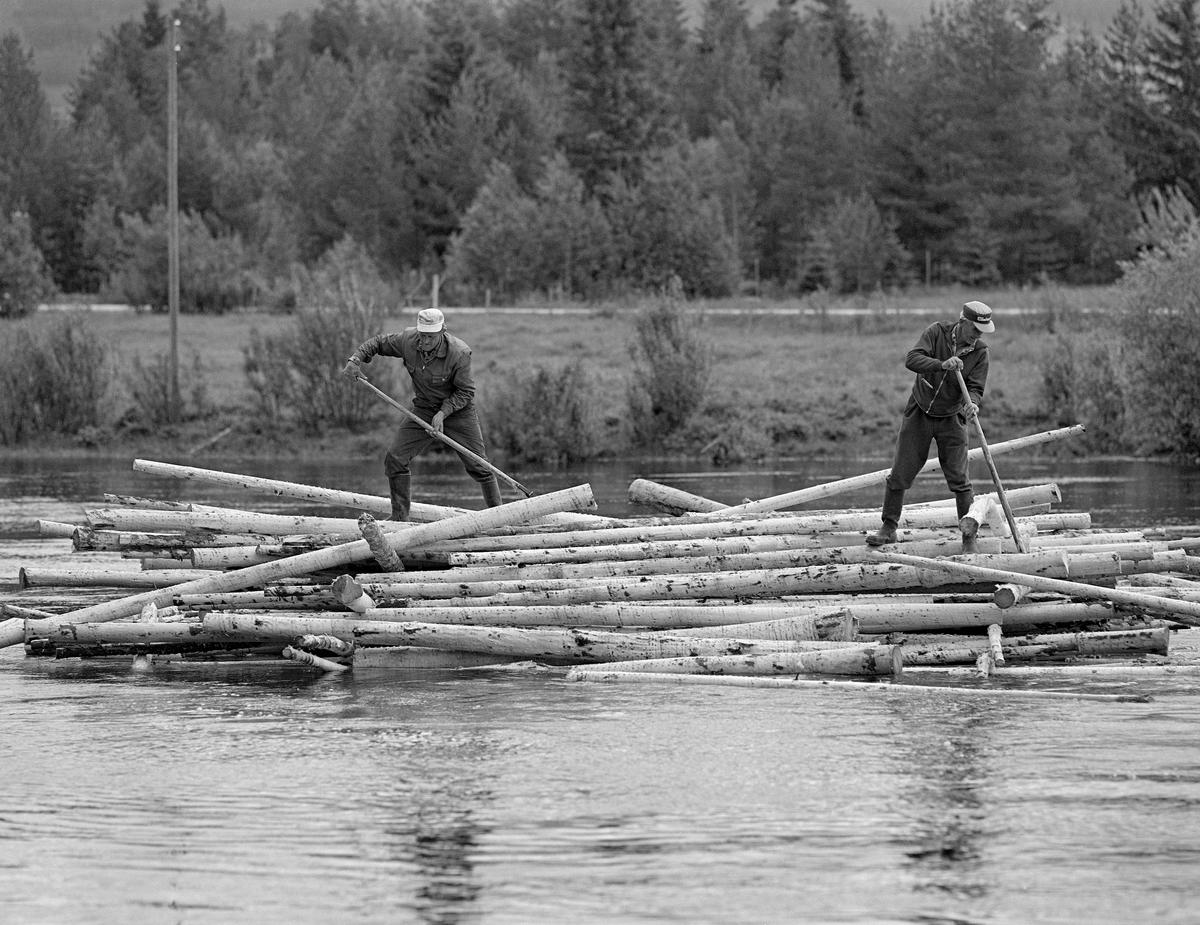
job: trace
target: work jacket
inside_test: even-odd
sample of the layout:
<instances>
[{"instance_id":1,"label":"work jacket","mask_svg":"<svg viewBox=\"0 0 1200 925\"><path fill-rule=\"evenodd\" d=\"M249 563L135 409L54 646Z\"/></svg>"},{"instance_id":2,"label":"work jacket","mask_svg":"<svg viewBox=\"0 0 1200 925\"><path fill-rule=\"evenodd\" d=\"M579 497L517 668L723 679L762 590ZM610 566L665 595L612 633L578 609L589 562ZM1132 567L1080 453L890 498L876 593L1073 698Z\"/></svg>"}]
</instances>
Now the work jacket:
<instances>
[{"instance_id":1,"label":"work jacket","mask_svg":"<svg viewBox=\"0 0 1200 925\"><path fill-rule=\"evenodd\" d=\"M961 371L971 401L981 406L988 372L988 349L986 343L978 339L970 347L957 344L956 331L959 321L937 322L926 328L915 345L906 355L905 367L917 374L905 412L916 406L929 417L947 417L964 411L965 405L954 371L941 369L942 362L955 354L961 358L964 365Z\"/></svg>"},{"instance_id":2,"label":"work jacket","mask_svg":"<svg viewBox=\"0 0 1200 925\"><path fill-rule=\"evenodd\" d=\"M354 356L366 364L376 355L401 358L412 380L414 392L413 407L431 414L442 411L447 417L473 405L475 390L471 368L471 348L459 338L443 330L441 340L431 354L423 354L417 347L418 331L414 326L399 333L377 335L364 342L355 352Z\"/></svg>"}]
</instances>

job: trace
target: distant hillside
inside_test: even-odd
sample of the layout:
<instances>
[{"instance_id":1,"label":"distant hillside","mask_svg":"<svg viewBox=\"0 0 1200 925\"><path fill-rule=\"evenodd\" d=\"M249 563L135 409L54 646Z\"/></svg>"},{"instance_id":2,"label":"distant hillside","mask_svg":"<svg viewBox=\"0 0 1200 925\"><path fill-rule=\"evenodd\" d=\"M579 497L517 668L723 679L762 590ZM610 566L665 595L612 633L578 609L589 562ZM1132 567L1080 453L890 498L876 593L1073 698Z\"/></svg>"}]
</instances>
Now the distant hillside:
<instances>
[{"instance_id":1,"label":"distant hillside","mask_svg":"<svg viewBox=\"0 0 1200 925\"><path fill-rule=\"evenodd\" d=\"M145 0L3 0L0 4L0 34L15 30L34 54L34 65L53 104L61 108L67 90L86 63L95 45L123 20L140 18ZM210 8L223 8L231 25L241 28L255 22L273 24L288 11L306 12L317 5L317 0L210 0ZM1076 30L1085 26L1101 34L1118 7L1120 0L1055 0L1053 5L1069 28ZM854 6L868 19L881 12L902 29L917 23L929 10L933 0L852 0ZM775 5L776 0L747 0L753 16L760 16ZM684 6L695 16L702 7L703 0L684 0ZM171 8L170 0L164 0L163 9Z\"/></svg>"}]
</instances>

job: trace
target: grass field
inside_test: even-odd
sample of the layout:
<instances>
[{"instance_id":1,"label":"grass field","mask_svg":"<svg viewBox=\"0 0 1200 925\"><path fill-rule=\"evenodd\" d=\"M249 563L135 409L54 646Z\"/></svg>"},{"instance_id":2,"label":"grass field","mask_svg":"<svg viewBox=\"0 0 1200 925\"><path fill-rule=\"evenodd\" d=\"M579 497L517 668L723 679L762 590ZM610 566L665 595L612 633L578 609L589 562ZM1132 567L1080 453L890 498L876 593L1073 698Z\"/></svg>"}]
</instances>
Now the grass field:
<instances>
[{"instance_id":1,"label":"grass field","mask_svg":"<svg viewBox=\"0 0 1200 925\"><path fill-rule=\"evenodd\" d=\"M997 331L988 338L993 357L983 419L990 439L999 440L1053 426L1039 396L1044 364L1063 326L1084 324L1087 311L1106 310L1114 298L1110 289L1049 289L989 292L945 291L826 301L687 303L714 355L710 397L700 418L677 451L690 454L719 442L722 431L753 450L749 455L789 455L855 451L890 444L913 377L903 366L904 355L929 321L955 317L963 300L981 297L995 308ZM486 418L504 413L489 400L512 370L539 366L554 368L580 360L594 379L594 398L611 424L624 416L637 306L623 304L548 314L506 309L456 311L445 306L448 328L473 346L479 404ZM217 316L182 315L177 322L182 376L202 375L209 400L229 419L248 405L248 383L242 370L243 351L252 331L275 332L292 324L287 315L248 312ZM87 325L127 365L135 354L147 359L169 351L170 323L168 315L127 312L89 312ZM413 323L414 308L391 317L395 330ZM357 345L346 343L346 356Z\"/></svg>"}]
</instances>

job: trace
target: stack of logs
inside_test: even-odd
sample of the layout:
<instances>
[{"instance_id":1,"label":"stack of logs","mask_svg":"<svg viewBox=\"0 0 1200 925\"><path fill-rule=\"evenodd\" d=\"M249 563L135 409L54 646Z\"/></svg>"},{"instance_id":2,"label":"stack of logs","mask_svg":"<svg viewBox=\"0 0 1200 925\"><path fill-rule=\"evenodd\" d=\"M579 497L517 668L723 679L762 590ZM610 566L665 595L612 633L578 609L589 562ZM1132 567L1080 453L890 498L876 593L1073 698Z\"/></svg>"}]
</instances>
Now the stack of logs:
<instances>
[{"instance_id":1,"label":"stack of logs","mask_svg":"<svg viewBox=\"0 0 1200 925\"><path fill-rule=\"evenodd\" d=\"M864 677L893 688L917 688L901 673L964 665L972 679L1083 664L1091 671L1167 665L1172 632L1200 625L1199 532L1185 528L1111 532L1093 530L1089 514L1054 510L1061 498L1056 484L1026 486L1005 493L1019 533L1014 537L995 495L980 494L968 517L979 527L978 553L960 556L960 525L951 499L906 507L896 545L872 549L863 538L878 525L878 510L784 511L788 507L883 481L879 472L732 507L640 479L630 485L630 499L660 513L625 519L598 516L587 484L478 511L415 504L412 523L387 522L388 499L138 459L136 471L224 485L354 511L355 517L294 516L109 495L78 524L41 522L43 534L71 538L74 550L108 555L105 568L21 568L18 593L5 597L0 646L24 645L27 656L60 658L118 656L146 661L238 659L278 664L280 657L326 671L449 668L516 663L568 666L571 680L713 682L744 684L863 684ZM1053 695L1026 687L1012 693Z\"/></svg>"}]
</instances>

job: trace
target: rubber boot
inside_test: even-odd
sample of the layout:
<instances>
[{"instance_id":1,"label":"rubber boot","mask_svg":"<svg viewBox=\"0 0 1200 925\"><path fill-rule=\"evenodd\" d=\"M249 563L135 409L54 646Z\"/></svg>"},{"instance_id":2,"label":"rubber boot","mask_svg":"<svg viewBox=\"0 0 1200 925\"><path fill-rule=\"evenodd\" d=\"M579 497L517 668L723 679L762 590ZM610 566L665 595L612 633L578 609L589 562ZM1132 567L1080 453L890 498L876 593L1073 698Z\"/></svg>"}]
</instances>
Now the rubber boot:
<instances>
[{"instance_id":1,"label":"rubber boot","mask_svg":"<svg viewBox=\"0 0 1200 925\"><path fill-rule=\"evenodd\" d=\"M389 488L391 507L391 514L388 519L392 521L407 521L409 516L411 501L410 483L411 479L410 473L389 476Z\"/></svg>"},{"instance_id":2,"label":"rubber boot","mask_svg":"<svg viewBox=\"0 0 1200 925\"><path fill-rule=\"evenodd\" d=\"M903 489L896 489L886 486L881 518L882 522L881 528L875 533L867 536L866 540L867 544L874 547L896 543L896 534L905 492Z\"/></svg>"},{"instance_id":3,"label":"rubber boot","mask_svg":"<svg viewBox=\"0 0 1200 925\"><path fill-rule=\"evenodd\" d=\"M958 515L960 528L962 532L962 546L961 553L965 555L973 555L978 553L976 538L977 540L978 523L975 519L967 516L974 499L972 490L955 493L956 507Z\"/></svg>"},{"instance_id":4,"label":"rubber boot","mask_svg":"<svg viewBox=\"0 0 1200 925\"><path fill-rule=\"evenodd\" d=\"M497 477L493 476L487 480L479 483L481 488L484 501L487 507L495 507L501 505L503 501L499 484Z\"/></svg>"}]
</instances>

